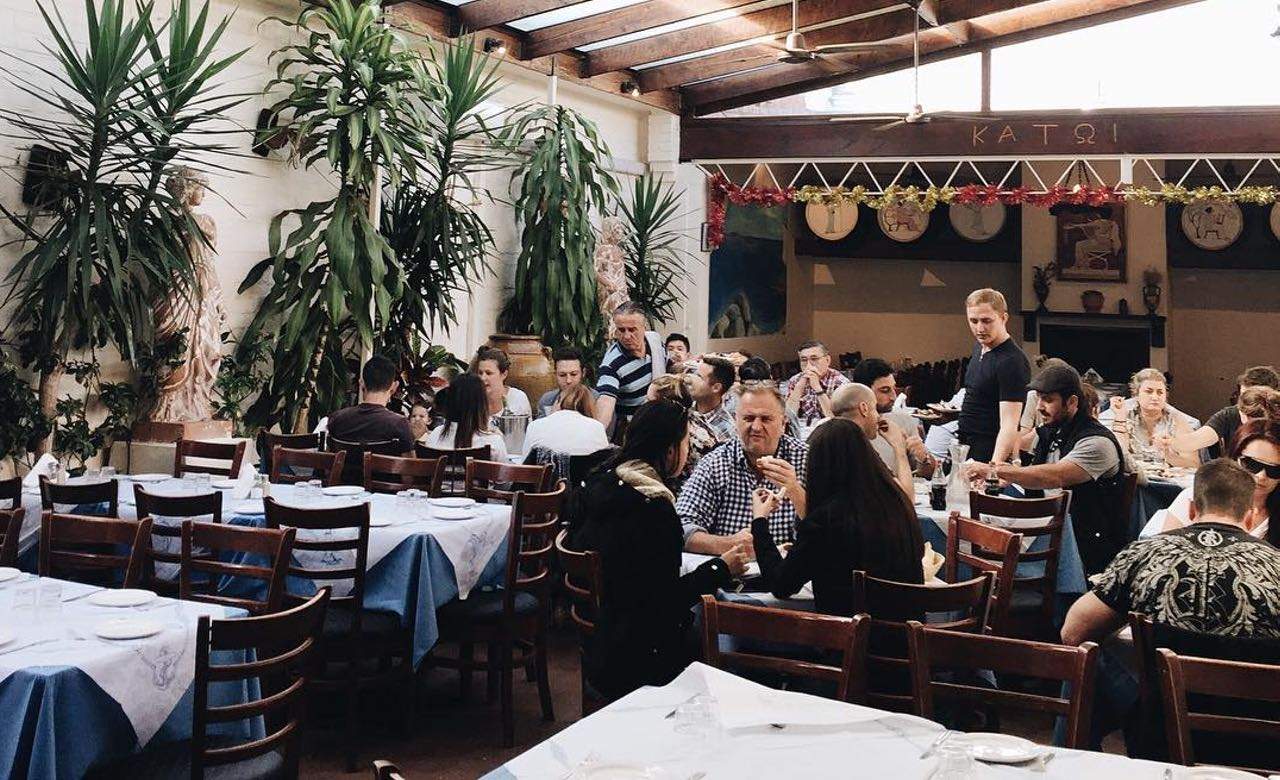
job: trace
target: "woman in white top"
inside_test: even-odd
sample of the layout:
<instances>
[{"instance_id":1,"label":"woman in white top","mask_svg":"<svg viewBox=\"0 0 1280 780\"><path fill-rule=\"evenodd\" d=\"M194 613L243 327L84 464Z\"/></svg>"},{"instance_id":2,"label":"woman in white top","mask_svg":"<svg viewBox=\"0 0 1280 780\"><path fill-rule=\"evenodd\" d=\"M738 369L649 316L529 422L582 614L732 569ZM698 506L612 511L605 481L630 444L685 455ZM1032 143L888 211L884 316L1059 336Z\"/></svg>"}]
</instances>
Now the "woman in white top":
<instances>
[{"instance_id":1,"label":"woman in white top","mask_svg":"<svg viewBox=\"0 0 1280 780\"><path fill-rule=\"evenodd\" d=\"M502 435L490 429L485 389L481 379L473 374L463 374L454 378L449 387L445 404L445 421L442 426L430 432L424 441L427 447L442 450L466 449L487 445L491 448L489 460L500 462L507 462L507 452Z\"/></svg>"},{"instance_id":2,"label":"woman in white top","mask_svg":"<svg viewBox=\"0 0 1280 780\"><path fill-rule=\"evenodd\" d=\"M506 411L512 414L522 414L532 416L532 407L526 394L518 388L506 386L506 381L510 365L509 359L504 351L491 347L481 347L472 363L471 371L482 380L488 404L487 412L490 417L494 417Z\"/></svg>"},{"instance_id":3,"label":"woman in white top","mask_svg":"<svg viewBox=\"0 0 1280 780\"><path fill-rule=\"evenodd\" d=\"M1199 452L1180 454L1169 449L1162 444L1169 438L1183 436L1191 430L1186 420L1169 406L1167 384L1163 373L1153 368L1146 368L1134 374L1130 382L1130 390L1137 403L1127 408L1124 399L1114 394L1109 401L1112 414L1111 429L1121 444L1135 459L1147 462L1166 462L1172 466L1195 468L1199 463Z\"/></svg>"},{"instance_id":4,"label":"woman in white top","mask_svg":"<svg viewBox=\"0 0 1280 780\"><path fill-rule=\"evenodd\" d=\"M1254 476L1255 488L1252 503L1253 511L1248 530L1255 536L1265 539L1275 545L1280 547L1280 421L1264 420L1253 420L1242 426L1234 437L1231 450L1232 456ZM1167 509L1156 512L1140 533L1140 537L1146 537L1185 526L1190 523L1188 508L1193 498L1193 487L1185 488ZM1277 519L1277 525L1271 526L1270 519Z\"/></svg>"},{"instance_id":5,"label":"woman in white top","mask_svg":"<svg viewBox=\"0 0 1280 780\"><path fill-rule=\"evenodd\" d=\"M535 446L540 446L553 452L577 456L592 454L608 447L609 443L605 428L598 420L594 419L595 405L593 396L589 389L580 384L571 386L562 391L553 408L553 413L529 423L525 436L525 452L531 452Z\"/></svg>"}]
</instances>

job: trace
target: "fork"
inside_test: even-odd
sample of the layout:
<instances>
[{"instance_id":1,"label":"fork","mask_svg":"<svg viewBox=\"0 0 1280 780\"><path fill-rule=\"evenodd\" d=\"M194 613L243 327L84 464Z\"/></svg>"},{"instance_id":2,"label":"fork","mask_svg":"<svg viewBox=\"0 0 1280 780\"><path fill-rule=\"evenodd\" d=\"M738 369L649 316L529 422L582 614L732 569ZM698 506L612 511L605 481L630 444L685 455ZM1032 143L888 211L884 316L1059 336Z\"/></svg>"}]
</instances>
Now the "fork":
<instances>
[{"instance_id":1,"label":"fork","mask_svg":"<svg viewBox=\"0 0 1280 780\"><path fill-rule=\"evenodd\" d=\"M933 742L933 743L920 754L919 758L924 759L933 755L939 747L951 737L953 732L949 730L944 730Z\"/></svg>"}]
</instances>

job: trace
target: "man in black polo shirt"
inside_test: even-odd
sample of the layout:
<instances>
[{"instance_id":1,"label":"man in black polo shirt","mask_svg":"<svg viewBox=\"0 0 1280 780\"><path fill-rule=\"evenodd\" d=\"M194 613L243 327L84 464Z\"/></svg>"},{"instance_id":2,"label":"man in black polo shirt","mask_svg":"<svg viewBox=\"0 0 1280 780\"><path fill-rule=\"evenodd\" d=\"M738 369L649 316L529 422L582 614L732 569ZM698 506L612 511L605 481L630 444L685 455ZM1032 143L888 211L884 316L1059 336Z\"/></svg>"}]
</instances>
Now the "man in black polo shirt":
<instances>
[{"instance_id":1,"label":"man in black polo shirt","mask_svg":"<svg viewBox=\"0 0 1280 780\"><path fill-rule=\"evenodd\" d=\"M966 315L976 342L964 379L965 395L958 423L960 441L969 446L969 458L980 462L1004 463L1016 454L1020 420L1030 373L1028 358L1011 338L1007 328L1008 310L1004 296L994 289L984 288L970 293L966 300Z\"/></svg>"}]
</instances>

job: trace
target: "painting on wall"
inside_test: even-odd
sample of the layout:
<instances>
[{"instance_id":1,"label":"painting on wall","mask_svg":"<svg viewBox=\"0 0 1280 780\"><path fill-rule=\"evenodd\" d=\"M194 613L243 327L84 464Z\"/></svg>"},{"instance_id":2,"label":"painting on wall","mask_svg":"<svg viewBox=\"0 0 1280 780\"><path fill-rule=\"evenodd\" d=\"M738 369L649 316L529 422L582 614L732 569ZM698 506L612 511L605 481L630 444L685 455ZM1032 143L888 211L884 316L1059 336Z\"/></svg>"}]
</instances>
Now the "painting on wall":
<instances>
[{"instance_id":1,"label":"painting on wall","mask_svg":"<svg viewBox=\"0 0 1280 780\"><path fill-rule=\"evenodd\" d=\"M783 221L788 213L785 208L765 208L727 204L724 241L711 255L709 265L709 338L736 338L774 334L784 331L786 317L786 269L783 254Z\"/></svg>"},{"instance_id":2,"label":"painting on wall","mask_svg":"<svg viewBox=\"0 0 1280 780\"><path fill-rule=\"evenodd\" d=\"M1061 209L1057 214L1057 256L1058 278L1068 281L1126 281L1126 269L1124 207L1122 203L1096 207L1071 207Z\"/></svg>"}]
</instances>

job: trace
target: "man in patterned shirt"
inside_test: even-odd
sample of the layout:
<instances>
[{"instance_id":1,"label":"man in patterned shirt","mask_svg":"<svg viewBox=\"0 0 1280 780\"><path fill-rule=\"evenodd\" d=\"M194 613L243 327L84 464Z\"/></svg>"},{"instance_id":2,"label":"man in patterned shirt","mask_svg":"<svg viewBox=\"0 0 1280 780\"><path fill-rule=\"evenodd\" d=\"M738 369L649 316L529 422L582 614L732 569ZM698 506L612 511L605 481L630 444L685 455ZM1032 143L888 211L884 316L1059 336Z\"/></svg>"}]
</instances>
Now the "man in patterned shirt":
<instances>
[{"instance_id":1,"label":"man in patterned shirt","mask_svg":"<svg viewBox=\"0 0 1280 780\"><path fill-rule=\"evenodd\" d=\"M836 389L850 381L842 374L831 368L831 356L826 346L819 341L807 341L800 346L798 353L801 371L786 382L782 391L786 399L786 407L797 414L804 425L811 425L818 420L832 417L830 395Z\"/></svg>"},{"instance_id":2,"label":"man in patterned shirt","mask_svg":"<svg viewBox=\"0 0 1280 780\"><path fill-rule=\"evenodd\" d=\"M682 488L675 508L684 525L685 549L690 552L719 555L739 544L751 546L752 494L759 487L783 490L784 500L769 518L770 531L778 543L793 541L795 521L805 512L804 482L806 449L803 443L784 434L784 400L772 382L749 382L740 386L735 420L738 435L704 457Z\"/></svg>"},{"instance_id":3,"label":"man in patterned shirt","mask_svg":"<svg viewBox=\"0 0 1280 780\"><path fill-rule=\"evenodd\" d=\"M1061 634L1064 644L1077 645L1086 641L1102 641L1122 626L1129 611L1142 612L1154 622L1186 631L1244 638L1280 638L1280 551L1247 532L1254 510L1251 505L1255 484L1253 477L1234 461L1219 458L1200 467L1196 473L1190 525L1131 543L1121 551L1099 577L1092 591L1075 602L1068 614Z\"/></svg>"}]
</instances>

